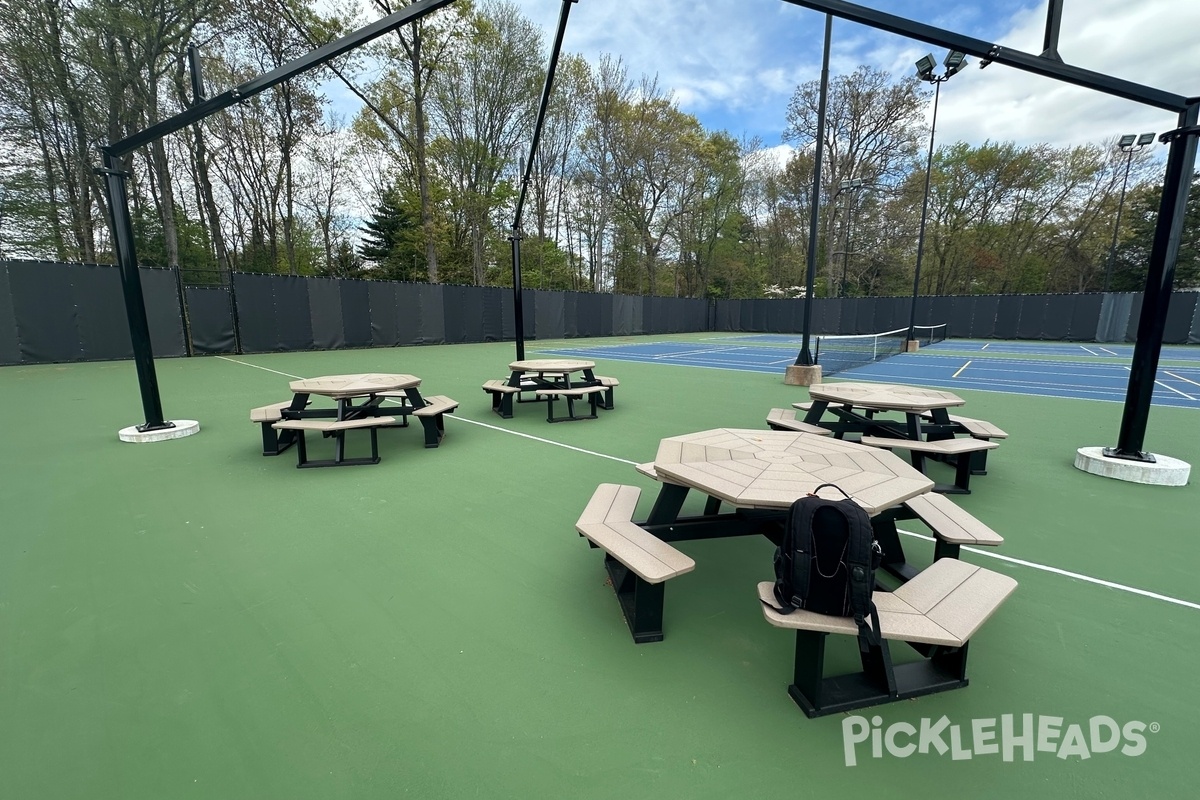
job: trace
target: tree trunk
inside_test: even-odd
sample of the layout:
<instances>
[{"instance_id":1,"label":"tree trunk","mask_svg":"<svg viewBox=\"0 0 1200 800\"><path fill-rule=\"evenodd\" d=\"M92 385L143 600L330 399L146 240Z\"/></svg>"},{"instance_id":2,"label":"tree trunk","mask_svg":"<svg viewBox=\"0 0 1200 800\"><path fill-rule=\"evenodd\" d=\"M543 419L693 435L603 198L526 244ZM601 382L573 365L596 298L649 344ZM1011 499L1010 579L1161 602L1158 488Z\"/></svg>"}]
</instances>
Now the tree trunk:
<instances>
[{"instance_id":1,"label":"tree trunk","mask_svg":"<svg viewBox=\"0 0 1200 800\"><path fill-rule=\"evenodd\" d=\"M179 266L179 252L178 235L175 217L174 189L163 141L160 137L151 144L152 160L159 196L159 211L163 232L167 263L166 266Z\"/></svg>"}]
</instances>

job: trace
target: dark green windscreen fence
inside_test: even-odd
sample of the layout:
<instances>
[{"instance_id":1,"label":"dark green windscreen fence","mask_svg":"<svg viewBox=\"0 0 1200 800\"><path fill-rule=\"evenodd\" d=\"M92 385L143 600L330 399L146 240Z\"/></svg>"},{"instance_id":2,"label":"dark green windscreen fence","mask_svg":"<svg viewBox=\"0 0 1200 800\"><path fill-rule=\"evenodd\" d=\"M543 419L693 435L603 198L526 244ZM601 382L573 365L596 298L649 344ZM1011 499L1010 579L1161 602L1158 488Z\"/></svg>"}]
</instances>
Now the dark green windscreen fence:
<instances>
[{"instance_id":1,"label":"dark green windscreen fence","mask_svg":"<svg viewBox=\"0 0 1200 800\"><path fill-rule=\"evenodd\" d=\"M188 271L142 268L141 273L155 355L161 357L248 352L271 352L514 340L514 300L510 289L238 273L191 285ZM104 265L25 261L0 262L0 365L132 358L118 269ZM525 290L522 297L526 339L542 341L586 337L651 335L707 331L799 333L804 325L802 300L716 300ZM921 325L946 324L949 338L1022 339L1092 342L1134 341L1142 297L1132 293L1089 294L926 297L917 299L917 322ZM813 301L813 334L873 334L907 327L910 298L817 298ZM1200 307L1197 292L1179 292L1172 296L1164 342L1200 344Z\"/></svg>"}]
</instances>

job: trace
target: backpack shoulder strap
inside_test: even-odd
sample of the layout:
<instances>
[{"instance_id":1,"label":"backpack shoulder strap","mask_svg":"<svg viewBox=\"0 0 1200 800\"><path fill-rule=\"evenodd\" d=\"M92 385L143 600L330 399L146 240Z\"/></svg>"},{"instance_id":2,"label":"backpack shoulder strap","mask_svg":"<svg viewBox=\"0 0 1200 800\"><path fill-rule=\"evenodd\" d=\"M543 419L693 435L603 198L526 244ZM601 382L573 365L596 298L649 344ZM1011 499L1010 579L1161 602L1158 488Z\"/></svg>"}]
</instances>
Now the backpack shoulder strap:
<instances>
[{"instance_id":1,"label":"backpack shoulder strap","mask_svg":"<svg viewBox=\"0 0 1200 800\"><path fill-rule=\"evenodd\" d=\"M791 596L782 596L783 581L776 580L775 597L780 606L771 606L781 613L786 614L798 608L803 608L809 591L811 556L813 548L812 523L816 510L827 502L813 495L808 495L793 502L786 517L784 534L779 552L782 563L782 574L790 576Z\"/></svg>"},{"instance_id":2,"label":"backpack shoulder strap","mask_svg":"<svg viewBox=\"0 0 1200 800\"><path fill-rule=\"evenodd\" d=\"M865 649L866 644L879 644L879 618L872 599L874 587L874 569L877 563L878 544L874 540L870 519L865 510L850 499L838 502L839 508L846 517L849 536L846 555L846 561L849 572L849 595L851 610L859 631L860 648ZM866 621L869 616L872 626L867 626Z\"/></svg>"}]
</instances>

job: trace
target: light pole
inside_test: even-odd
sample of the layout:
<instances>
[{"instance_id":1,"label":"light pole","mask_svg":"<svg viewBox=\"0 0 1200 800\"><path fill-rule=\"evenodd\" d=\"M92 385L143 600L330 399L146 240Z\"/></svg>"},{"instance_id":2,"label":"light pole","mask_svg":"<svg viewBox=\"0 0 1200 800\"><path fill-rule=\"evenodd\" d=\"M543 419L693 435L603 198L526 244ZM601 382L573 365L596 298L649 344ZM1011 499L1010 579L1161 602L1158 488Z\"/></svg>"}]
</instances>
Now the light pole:
<instances>
[{"instance_id":1,"label":"light pole","mask_svg":"<svg viewBox=\"0 0 1200 800\"><path fill-rule=\"evenodd\" d=\"M1115 255L1124 200L1133 154L1153 142L1155 132L1150 132L1136 136L1132 134L1122 135L1118 143L1118 147L1127 154L1127 161L1119 201L1107 263L1103 291L1108 293L1115 262Z\"/></svg>"},{"instance_id":2,"label":"light pole","mask_svg":"<svg viewBox=\"0 0 1200 800\"><path fill-rule=\"evenodd\" d=\"M843 255L843 265L839 295L843 298L847 296L847 284L848 262L850 251L855 193L865 184L861 178L840 181L838 190L835 194L835 198L843 193L848 191L847 212L847 217L844 249L841 254Z\"/></svg>"},{"instance_id":3,"label":"light pole","mask_svg":"<svg viewBox=\"0 0 1200 800\"><path fill-rule=\"evenodd\" d=\"M928 154L917 248L909 327L907 336L909 349L915 349L915 321L917 297L919 292L919 283L923 252L935 135L938 104L941 84L965 67L967 58L964 53L952 50L946 56L943 63L945 70L943 74L935 75L933 71L937 63L932 54L928 54L915 63L919 79L935 84L935 93Z\"/></svg>"}]
</instances>

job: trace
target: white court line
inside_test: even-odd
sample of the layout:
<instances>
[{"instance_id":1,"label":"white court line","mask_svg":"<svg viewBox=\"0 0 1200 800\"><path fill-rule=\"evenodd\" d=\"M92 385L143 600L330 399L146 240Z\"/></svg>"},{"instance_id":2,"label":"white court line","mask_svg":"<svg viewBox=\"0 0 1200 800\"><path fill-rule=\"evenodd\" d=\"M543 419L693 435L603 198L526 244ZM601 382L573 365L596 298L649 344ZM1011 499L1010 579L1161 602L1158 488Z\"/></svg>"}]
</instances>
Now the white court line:
<instances>
[{"instance_id":1,"label":"white court line","mask_svg":"<svg viewBox=\"0 0 1200 800\"><path fill-rule=\"evenodd\" d=\"M1041 571L1072 578L1097 585L1193 609L1200 610L1200 603L1193 602L1081 574L1042 564L969 547L962 547L961 549L983 557L995 559ZM450 414L447 419L468 423L499 432L626 464L635 466L638 462L578 447ZM298 379L303 377L222 356L216 356L221 360L266 371L283 376ZM930 541L934 540L930 537L907 531L899 531L906 535Z\"/></svg>"},{"instance_id":2,"label":"white court line","mask_svg":"<svg viewBox=\"0 0 1200 800\"><path fill-rule=\"evenodd\" d=\"M295 375L264 367L224 356L217 355L215 358L233 363L258 369L294 379L303 379L303 376Z\"/></svg>"},{"instance_id":3,"label":"white court line","mask_svg":"<svg viewBox=\"0 0 1200 800\"><path fill-rule=\"evenodd\" d=\"M1099 354L1092 350L1082 345L1080 345L1081 349L1082 349L1089 353L1095 356L1098 356Z\"/></svg>"},{"instance_id":4,"label":"white court line","mask_svg":"<svg viewBox=\"0 0 1200 800\"><path fill-rule=\"evenodd\" d=\"M635 466L640 462L634 461L594 451L516 431L455 415L450 415L443 418L466 423L531 440L552 445L570 450L611 460L630 465Z\"/></svg>"},{"instance_id":5,"label":"white court line","mask_svg":"<svg viewBox=\"0 0 1200 800\"><path fill-rule=\"evenodd\" d=\"M1191 380L1183 377L1167 370L1163 370L1164 373L1173 377L1177 379L1200 387L1200 383Z\"/></svg>"},{"instance_id":6,"label":"white court line","mask_svg":"<svg viewBox=\"0 0 1200 800\"><path fill-rule=\"evenodd\" d=\"M1197 399L1175 388L1156 379L1154 382L1155 384L1178 394L1190 400L1194 401ZM1125 367L1126 371L1131 371L1131 367Z\"/></svg>"},{"instance_id":7,"label":"white court line","mask_svg":"<svg viewBox=\"0 0 1200 800\"><path fill-rule=\"evenodd\" d=\"M989 342L990 343L986 343L981 349L981 350L985 350L989 347L991 343Z\"/></svg>"},{"instance_id":8,"label":"white court line","mask_svg":"<svg viewBox=\"0 0 1200 800\"><path fill-rule=\"evenodd\" d=\"M657 360L675 358L680 358L698 355L723 354L735 351L751 349L744 346L711 348L700 350L695 350L671 353L666 353L649 357Z\"/></svg>"},{"instance_id":9,"label":"white court line","mask_svg":"<svg viewBox=\"0 0 1200 800\"><path fill-rule=\"evenodd\" d=\"M1106 348L1101 347L1097 349L1099 349L1110 354L1114 356L1121 357L1120 354L1118 354L1113 351L1109 350Z\"/></svg>"},{"instance_id":10,"label":"white court line","mask_svg":"<svg viewBox=\"0 0 1200 800\"><path fill-rule=\"evenodd\" d=\"M973 361L969 360L961 366L952 376L952 378L957 378Z\"/></svg>"},{"instance_id":11,"label":"white court line","mask_svg":"<svg viewBox=\"0 0 1200 800\"><path fill-rule=\"evenodd\" d=\"M1047 572L1130 593L1193 609L1200 610L1200 603L1180 599L1158 593L1065 570L970 547L964 546L960 550L1041 571ZM909 531L899 530L899 532L911 537L933 542L934 538Z\"/></svg>"}]
</instances>

